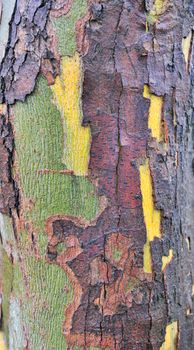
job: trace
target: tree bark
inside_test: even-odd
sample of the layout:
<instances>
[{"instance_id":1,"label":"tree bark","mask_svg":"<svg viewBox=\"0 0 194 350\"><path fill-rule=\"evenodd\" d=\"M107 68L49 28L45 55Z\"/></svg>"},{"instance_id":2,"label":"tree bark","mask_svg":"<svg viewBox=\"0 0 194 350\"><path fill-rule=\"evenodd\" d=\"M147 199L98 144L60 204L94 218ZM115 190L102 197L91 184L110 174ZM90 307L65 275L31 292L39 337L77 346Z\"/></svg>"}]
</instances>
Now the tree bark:
<instances>
[{"instance_id":1,"label":"tree bark","mask_svg":"<svg viewBox=\"0 0 194 350\"><path fill-rule=\"evenodd\" d=\"M2 0L0 31L0 114L0 192L1 272L2 312L0 316L8 350L98 350L189 350L194 349L193 305L194 297L194 237L193 200L194 196L193 89L194 79L193 30L194 7L191 0L108 0L104 1L68 0Z\"/></svg>"}]
</instances>

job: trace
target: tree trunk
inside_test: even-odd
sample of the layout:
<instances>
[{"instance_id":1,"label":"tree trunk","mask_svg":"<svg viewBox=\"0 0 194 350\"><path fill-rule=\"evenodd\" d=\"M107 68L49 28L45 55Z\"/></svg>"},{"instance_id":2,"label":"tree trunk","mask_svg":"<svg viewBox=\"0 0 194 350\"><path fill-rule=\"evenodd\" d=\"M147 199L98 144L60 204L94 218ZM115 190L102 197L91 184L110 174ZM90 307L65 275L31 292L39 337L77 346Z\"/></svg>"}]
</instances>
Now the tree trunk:
<instances>
[{"instance_id":1,"label":"tree trunk","mask_svg":"<svg viewBox=\"0 0 194 350\"><path fill-rule=\"evenodd\" d=\"M108 0L104 1L70 0L1 0L0 49L0 114L0 212L1 252L2 330L6 336L7 349L12 350L106 350L194 350L194 321L192 310L194 295L194 203L194 162L192 153L194 149L194 121L192 117L194 74L194 59L192 55L194 6L192 0Z\"/></svg>"}]
</instances>

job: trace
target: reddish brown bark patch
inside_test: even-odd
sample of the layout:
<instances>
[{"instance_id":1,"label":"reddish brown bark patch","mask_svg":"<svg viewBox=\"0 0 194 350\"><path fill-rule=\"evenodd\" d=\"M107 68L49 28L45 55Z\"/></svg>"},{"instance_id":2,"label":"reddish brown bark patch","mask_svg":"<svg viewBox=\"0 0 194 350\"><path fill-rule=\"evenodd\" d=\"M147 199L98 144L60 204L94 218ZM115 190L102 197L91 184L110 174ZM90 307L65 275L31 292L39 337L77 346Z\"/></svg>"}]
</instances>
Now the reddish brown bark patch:
<instances>
[{"instance_id":1,"label":"reddish brown bark patch","mask_svg":"<svg viewBox=\"0 0 194 350\"><path fill-rule=\"evenodd\" d=\"M0 136L1 134L0 141L0 166L1 170L0 175L0 212L6 214L10 214L11 209L17 207L18 197L18 192L16 188L16 185L13 180L11 172L13 157L13 136L12 127L8 117L7 108L3 104L2 109L0 116Z\"/></svg>"}]
</instances>

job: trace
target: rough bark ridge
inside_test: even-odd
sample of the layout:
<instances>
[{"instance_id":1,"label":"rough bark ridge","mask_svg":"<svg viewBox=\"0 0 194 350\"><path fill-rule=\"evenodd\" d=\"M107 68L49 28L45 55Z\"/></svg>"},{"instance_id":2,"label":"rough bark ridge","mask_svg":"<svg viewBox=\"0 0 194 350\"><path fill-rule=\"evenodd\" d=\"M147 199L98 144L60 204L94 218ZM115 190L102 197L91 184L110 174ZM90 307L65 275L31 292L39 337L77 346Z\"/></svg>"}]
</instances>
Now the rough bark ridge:
<instances>
[{"instance_id":1,"label":"rough bark ridge","mask_svg":"<svg viewBox=\"0 0 194 350\"><path fill-rule=\"evenodd\" d=\"M18 0L6 26L9 35L4 57L0 67L1 89L0 177L1 181L0 220L2 251L3 324L10 350L71 349L191 350L194 346L193 317L192 312L194 284L193 267L193 228L192 209L192 126L191 109L193 78L192 51L193 38L192 25L194 11L192 2L173 1L113 0L86 3L80 0L64 1Z\"/></svg>"}]
</instances>

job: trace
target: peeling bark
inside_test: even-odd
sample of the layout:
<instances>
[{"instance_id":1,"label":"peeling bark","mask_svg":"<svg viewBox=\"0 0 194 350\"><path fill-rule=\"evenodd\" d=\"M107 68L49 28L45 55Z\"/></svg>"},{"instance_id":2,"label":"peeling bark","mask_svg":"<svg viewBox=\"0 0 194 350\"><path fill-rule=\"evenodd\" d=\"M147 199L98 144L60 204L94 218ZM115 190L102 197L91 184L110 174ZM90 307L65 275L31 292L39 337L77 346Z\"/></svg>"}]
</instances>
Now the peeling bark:
<instances>
[{"instance_id":1,"label":"peeling bark","mask_svg":"<svg viewBox=\"0 0 194 350\"><path fill-rule=\"evenodd\" d=\"M0 173L1 187L0 200L2 248L2 322L9 350L73 349L188 350L194 348L193 316L192 312L194 291L193 260L193 82L193 2L172 1L112 0L98 2L74 0L70 1L18 0L6 24L9 35L0 69L1 86L0 151Z\"/></svg>"}]
</instances>

